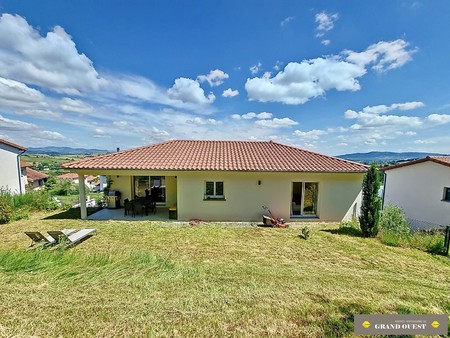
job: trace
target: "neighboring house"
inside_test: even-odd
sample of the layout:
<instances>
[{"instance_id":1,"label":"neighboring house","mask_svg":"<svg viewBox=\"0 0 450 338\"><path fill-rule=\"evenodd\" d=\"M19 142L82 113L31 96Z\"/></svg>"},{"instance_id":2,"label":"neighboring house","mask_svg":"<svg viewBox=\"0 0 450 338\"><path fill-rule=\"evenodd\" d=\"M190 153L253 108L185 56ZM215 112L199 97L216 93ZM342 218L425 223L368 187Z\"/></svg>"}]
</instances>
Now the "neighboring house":
<instances>
[{"instance_id":1,"label":"neighboring house","mask_svg":"<svg viewBox=\"0 0 450 338\"><path fill-rule=\"evenodd\" d=\"M450 156L431 156L424 158L395 165L380 169L385 172L384 205L389 204L395 205L402 208L412 228L421 229L439 228L440 225L450 225Z\"/></svg>"},{"instance_id":2,"label":"neighboring house","mask_svg":"<svg viewBox=\"0 0 450 338\"><path fill-rule=\"evenodd\" d=\"M361 187L364 174L367 170L367 166L345 160L319 154L273 142L227 141L171 141L94 157L70 163L62 164L65 168L76 172L80 175L106 175L113 181L110 189L121 191L121 206L124 199L132 199L136 196L145 196L146 192L155 196L159 204L169 207L176 207L179 220L187 220L196 218L204 220L257 221L261 219L263 205L267 205L277 217L293 220L302 220L339 221L356 217L360 209ZM82 204L82 218L86 217L85 211ZM80 196L84 196L84 191L80 191ZM80 189L84 189L84 185L79 185Z\"/></svg>"},{"instance_id":3,"label":"neighboring house","mask_svg":"<svg viewBox=\"0 0 450 338\"><path fill-rule=\"evenodd\" d=\"M65 174L58 175L57 178L60 179L68 179L72 180L74 184L79 184L79 178L77 174L75 173L63 173Z\"/></svg>"},{"instance_id":4,"label":"neighboring house","mask_svg":"<svg viewBox=\"0 0 450 338\"><path fill-rule=\"evenodd\" d=\"M49 175L42 173L31 168L30 169L31 164L30 163L21 161L21 164L22 174L25 178L28 184L28 186L35 190L38 190L45 185L45 183L49 177Z\"/></svg>"},{"instance_id":5,"label":"neighboring house","mask_svg":"<svg viewBox=\"0 0 450 338\"><path fill-rule=\"evenodd\" d=\"M91 175L84 177L84 181L85 185L89 188L90 191L96 191L99 180L98 174L97 176ZM66 173L57 176L58 179L70 179L72 180L74 184L79 184L79 178L78 174L74 173Z\"/></svg>"},{"instance_id":6,"label":"neighboring house","mask_svg":"<svg viewBox=\"0 0 450 338\"><path fill-rule=\"evenodd\" d=\"M17 194L21 194L25 192L26 179L22 174L20 163L20 155L24 153L27 149L19 145L0 139L0 189L4 189L8 190L12 193Z\"/></svg>"}]
</instances>

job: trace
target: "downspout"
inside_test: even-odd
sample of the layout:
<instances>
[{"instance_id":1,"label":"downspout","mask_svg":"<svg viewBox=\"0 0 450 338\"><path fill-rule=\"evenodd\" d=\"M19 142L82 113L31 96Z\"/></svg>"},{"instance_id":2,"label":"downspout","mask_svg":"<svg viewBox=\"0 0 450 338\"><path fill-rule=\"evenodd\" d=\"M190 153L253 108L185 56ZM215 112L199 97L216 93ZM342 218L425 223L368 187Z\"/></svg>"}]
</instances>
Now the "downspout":
<instances>
[{"instance_id":1,"label":"downspout","mask_svg":"<svg viewBox=\"0 0 450 338\"><path fill-rule=\"evenodd\" d=\"M20 160L20 156L27 151L25 150L21 151L17 156L18 171L19 181L19 192L22 196L23 193L22 188L22 176Z\"/></svg>"},{"instance_id":2,"label":"downspout","mask_svg":"<svg viewBox=\"0 0 450 338\"><path fill-rule=\"evenodd\" d=\"M385 170L383 173L384 177L383 188L382 205L381 210L384 210L385 198L386 191L386 187L387 175Z\"/></svg>"}]
</instances>

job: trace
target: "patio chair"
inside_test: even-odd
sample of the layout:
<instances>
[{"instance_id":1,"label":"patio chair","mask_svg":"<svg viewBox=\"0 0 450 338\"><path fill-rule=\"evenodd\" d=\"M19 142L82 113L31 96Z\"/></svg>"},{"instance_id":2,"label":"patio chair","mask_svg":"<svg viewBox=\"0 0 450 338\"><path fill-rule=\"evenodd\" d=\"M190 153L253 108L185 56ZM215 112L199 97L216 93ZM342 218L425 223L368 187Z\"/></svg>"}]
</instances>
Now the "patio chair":
<instances>
[{"instance_id":1,"label":"patio chair","mask_svg":"<svg viewBox=\"0 0 450 338\"><path fill-rule=\"evenodd\" d=\"M55 243L55 239L50 236L46 237L41 233L37 231L26 231L25 233L32 241L32 242L28 248L32 248L34 246L38 244L43 244L44 246L48 246L53 244Z\"/></svg>"},{"instance_id":2,"label":"patio chair","mask_svg":"<svg viewBox=\"0 0 450 338\"><path fill-rule=\"evenodd\" d=\"M133 205L133 217L138 214L141 215L142 218L144 214L144 208L141 202L134 202Z\"/></svg>"},{"instance_id":3,"label":"patio chair","mask_svg":"<svg viewBox=\"0 0 450 338\"><path fill-rule=\"evenodd\" d=\"M76 232L76 229L64 229L60 231L59 230L51 231L47 231L48 235L54 239L55 243L56 244L60 243L62 239L63 239L75 232Z\"/></svg>"},{"instance_id":4,"label":"patio chair","mask_svg":"<svg viewBox=\"0 0 450 338\"><path fill-rule=\"evenodd\" d=\"M134 214L133 203L131 202L127 199L125 199L124 202L124 216L125 216L129 215L134 216Z\"/></svg>"},{"instance_id":5,"label":"patio chair","mask_svg":"<svg viewBox=\"0 0 450 338\"><path fill-rule=\"evenodd\" d=\"M67 235L66 242L63 244L65 249L66 248L67 248L75 246L79 244L85 240L91 237L96 233L96 229L82 229L68 236Z\"/></svg>"}]
</instances>

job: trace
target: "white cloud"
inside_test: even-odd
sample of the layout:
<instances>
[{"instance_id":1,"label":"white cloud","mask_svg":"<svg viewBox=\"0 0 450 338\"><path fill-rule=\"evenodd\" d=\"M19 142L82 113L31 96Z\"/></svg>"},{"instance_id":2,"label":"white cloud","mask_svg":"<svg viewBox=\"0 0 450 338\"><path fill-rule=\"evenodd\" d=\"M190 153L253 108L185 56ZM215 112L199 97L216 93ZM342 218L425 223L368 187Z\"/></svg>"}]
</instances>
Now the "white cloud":
<instances>
[{"instance_id":1,"label":"white cloud","mask_svg":"<svg viewBox=\"0 0 450 338\"><path fill-rule=\"evenodd\" d=\"M427 140L419 139L414 141L414 144L418 144L423 145L434 144L438 142L435 140L429 139Z\"/></svg>"},{"instance_id":2,"label":"white cloud","mask_svg":"<svg viewBox=\"0 0 450 338\"><path fill-rule=\"evenodd\" d=\"M258 119L271 119L273 115L272 113L266 112L257 113L253 112L250 112L242 115L236 114L231 115L232 119L239 120L243 119L246 120L250 120L255 118Z\"/></svg>"},{"instance_id":3,"label":"white cloud","mask_svg":"<svg viewBox=\"0 0 450 338\"><path fill-rule=\"evenodd\" d=\"M250 66L250 70L252 75L256 75L260 70L262 66L262 65L259 61L257 64L252 66L251 68Z\"/></svg>"},{"instance_id":4,"label":"white cloud","mask_svg":"<svg viewBox=\"0 0 450 338\"><path fill-rule=\"evenodd\" d=\"M194 80L182 77L177 79L172 87L168 89L168 95L170 99L177 100L187 103L202 104L208 104L214 102L215 98L214 94L210 93L206 98L204 91L200 86L198 82Z\"/></svg>"},{"instance_id":5,"label":"white cloud","mask_svg":"<svg viewBox=\"0 0 450 338\"><path fill-rule=\"evenodd\" d=\"M322 12L315 15L315 21L318 25L316 29L317 33L316 35L317 37L321 37L327 32L333 29L335 21L338 20L339 16L338 13L330 14L329 14L325 12Z\"/></svg>"},{"instance_id":6,"label":"white cloud","mask_svg":"<svg viewBox=\"0 0 450 338\"><path fill-rule=\"evenodd\" d=\"M234 97L238 95L239 95L239 91L237 90L233 90L230 88L229 88L224 91L223 90L222 96L225 97Z\"/></svg>"},{"instance_id":7,"label":"white cloud","mask_svg":"<svg viewBox=\"0 0 450 338\"><path fill-rule=\"evenodd\" d=\"M0 18L0 76L25 83L42 86L60 93L77 95L83 92L94 91L98 90L102 82L91 61L86 55L78 53L76 46L71 37L59 26L54 27L52 31L48 32L44 38L39 32L29 25L24 18L17 15L2 14Z\"/></svg>"},{"instance_id":8,"label":"white cloud","mask_svg":"<svg viewBox=\"0 0 450 338\"><path fill-rule=\"evenodd\" d=\"M273 77L266 77L247 79L245 86L250 100L257 100L263 102L279 102L287 104L303 104L312 98L324 95L327 90L334 89L341 91L348 90L355 91L361 89L357 79L366 73L364 69L354 64L339 60L338 58L331 57L329 58L320 58L309 60L305 60L300 63L291 62L280 72Z\"/></svg>"},{"instance_id":9,"label":"white cloud","mask_svg":"<svg viewBox=\"0 0 450 338\"><path fill-rule=\"evenodd\" d=\"M294 135L306 140L318 140L320 136L328 134L328 132L323 130L313 129L313 130L305 132L304 131L296 130L294 131Z\"/></svg>"},{"instance_id":10,"label":"white cloud","mask_svg":"<svg viewBox=\"0 0 450 338\"><path fill-rule=\"evenodd\" d=\"M247 79L245 86L249 99L264 102L279 102L287 104L303 104L311 99L325 95L326 91L333 89L340 91L356 91L361 89L358 79L367 73L366 67L372 64L372 68L378 71L385 71L399 67L411 60L411 56L416 50L407 50L408 44L402 40L398 40L391 42L381 42L371 46L364 52L358 53L350 51L345 51L339 56L335 55L303 61L299 63L293 62L287 64L283 71L278 72L274 77L267 73L260 77Z\"/></svg>"},{"instance_id":11,"label":"white cloud","mask_svg":"<svg viewBox=\"0 0 450 338\"><path fill-rule=\"evenodd\" d=\"M322 41L321 39L321 44L325 46L327 46L332 42L328 39L323 39Z\"/></svg>"},{"instance_id":12,"label":"white cloud","mask_svg":"<svg viewBox=\"0 0 450 338\"><path fill-rule=\"evenodd\" d=\"M186 121L187 123L199 125L217 125L223 123L221 122L211 118L207 119L199 117L195 117L195 118L187 120Z\"/></svg>"},{"instance_id":13,"label":"white cloud","mask_svg":"<svg viewBox=\"0 0 450 338\"><path fill-rule=\"evenodd\" d=\"M427 121L428 121L433 124L440 125L450 123L450 115L446 114L432 114L427 117Z\"/></svg>"},{"instance_id":14,"label":"white cloud","mask_svg":"<svg viewBox=\"0 0 450 338\"><path fill-rule=\"evenodd\" d=\"M294 17L292 16L288 16L290 17L287 17L283 20L280 22L280 26L283 27L287 25L290 21L294 20Z\"/></svg>"},{"instance_id":15,"label":"white cloud","mask_svg":"<svg viewBox=\"0 0 450 338\"><path fill-rule=\"evenodd\" d=\"M0 100L5 101L9 101L12 103L16 102L29 103L38 103L44 99L44 95L39 91L35 89L31 88L20 82L0 77Z\"/></svg>"},{"instance_id":16,"label":"white cloud","mask_svg":"<svg viewBox=\"0 0 450 338\"><path fill-rule=\"evenodd\" d=\"M65 111L74 112L82 114L86 114L91 112L93 111L93 107L79 99L74 99L66 97L64 97L61 101L61 109Z\"/></svg>"},{"instance_id":17,"label":"white cloud","mask_svg":"<svg viewBox=\"0 0 450 338\"><path fill-rule=\"evenodd\" d=\"M44 130L35 124L7 118L0 115L0 131L7 131L9 136L12 132L12 136L16 135L23 139L27 138L34 139L57 140L62 140L66 138L58 132L52 131Z\"/></svg>"},{"instance_id":18,"label":"white cloud","mask_svg":"<svg viewBox=\"0 0 450 338\"><path fill-rule=\"evenodd\" d=\"M349 50L344 51L343 54L346 55L346 61L359 65L362 67L366 67L372 64L372 69L378 72L382 72L398 68L412 60L412 55L417 52L417 48L412 49L408 49L409 43L399 38L398 40L386 42L387 41L381 41L368 47L364 52L356 52Z\"/></svg>"},{"instance_id":19,"label":"white cloud","mask_svg":"<svg viewBox=\"0 0 450 338\"><path fill-rule=\"evenodd\" d=\"M262 119L255 121L255 125L267 128L281 128L290 127L298 124L298 122L294 121L289 118L275 118L271 120L269 119Z\"/></svg>"},{"instance_id":20,"label":"white cloud","mask_svg":"<svg viewBox=\"0 0 450 338\"><path fill-rule=\"evenodd\" d=\"M211 70L209 74L205 75L198 75L197 80L201 83L202 83L206 81L208 82L210 86L217 86L221 85L224 81L225 80L229 78L229 75L222 71L223 70L216 69L215 70Z\"/></svg>"}]
</instances>

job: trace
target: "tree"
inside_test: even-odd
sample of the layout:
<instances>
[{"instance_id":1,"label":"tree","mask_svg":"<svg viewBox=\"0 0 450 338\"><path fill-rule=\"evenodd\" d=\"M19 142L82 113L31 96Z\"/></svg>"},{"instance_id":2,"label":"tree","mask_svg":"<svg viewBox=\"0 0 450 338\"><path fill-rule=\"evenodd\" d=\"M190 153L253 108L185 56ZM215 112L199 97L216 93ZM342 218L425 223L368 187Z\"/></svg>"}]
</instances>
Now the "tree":
<instances>
[{"instance_id":1,"label":"tree","mask_svg":"<svg viewBox=\"0 0 450 338\"><path fill-rule=\"evenodd\" d=\"M361 211L359 218L361 229L365 237L375 237L378 232L378 225L380 217L381 201L378 195L381 183L378 175L378 171L375 164L372 164L370 168L364 177L362 188L363 198L362 200Z\"/></svg>"}]
</instances>

